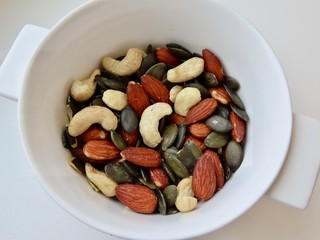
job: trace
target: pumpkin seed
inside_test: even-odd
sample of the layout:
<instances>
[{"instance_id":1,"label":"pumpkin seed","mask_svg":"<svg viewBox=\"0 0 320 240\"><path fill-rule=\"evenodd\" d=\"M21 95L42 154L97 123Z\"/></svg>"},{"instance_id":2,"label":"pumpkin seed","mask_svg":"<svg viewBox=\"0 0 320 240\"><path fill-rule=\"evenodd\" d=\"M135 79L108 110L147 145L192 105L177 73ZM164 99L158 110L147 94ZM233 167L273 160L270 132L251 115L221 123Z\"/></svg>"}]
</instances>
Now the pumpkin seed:
<instances>
[{"instance_id":1,"label":"pumpkin seed","mask_svg":"<svg viewBox=\"0 0 320 240\"><path fill-rule=\"evenodd\" d=\"M75 157L71 157L68 161L68 164L77 172L81 174L84 174L85 176L85 163L81 160Z\"/></svg>"},{"instance_id":2,"label":"pumpkin seed","mask_svg":"<svg viewBox=\"0 0 320 240\"><path fill-rule=\"evenodd\" d=\"M217 132L222 133L226 133L230 131L233 127L230 121L227 119L219 115L213 115L213 116L207 119L206 122L205 122L208 127Z\"/></svg>"},{"instance_id":3,"label":"pumpkin seed","mask_svg":"<svg viewBox=\"0 0 320 240\"><path fill-rule=\"evenodd\" d=\"M157 64L157 60L153 53L149 53L143 60L140 67L139 72L140 76L144 75L147 71L149 69L154 65Z\"/></svg>"},{"instance_id":4,"label":"pumpkin seed","mask_svg":"<svg viewBox=\"0 0 320 240\"><path fill-rule=\"evenodd\" d=\"M153 44L149 44L147 47L147 54L154 53L154 49L152 45Z\"/></svg>"},{"instance_id":5,"label":"pumpkin seed","mask_svg":"<svg viewBox=\"0 0 320 240\"><path fill-rule=\"evenodd\" d=\"M147 70L145 74L151 75L152 76L160 80L162 80L164 76L167 71L167 65L164 63L158 63L154 65Z\"/></svg>"},{"instance_id":6,"label":"pumpkin seed","mask_svg":"<svg viewBox=\"0 0 320 240\"><path fill-rule=\"evenodd\" d=\"M200 82L204 84L207 88L210 88L218 86L219 82L216 77L213 73L205 72L203 72L200 76L199 78Z\"/></svg>"},{"instance_id":7,"label":"pumpkin seed","mask_svg":"<svg viewBox=\"0 0 320 240\"><path fill-rule=\"evenodd\" d=\"M167 210L167 206L166 201L163 194L160 189L156 188L155 191L156 195L158 199L158 201L157 208L160 213L160 214L165 215L166 215Z\"/></svg>"},{"instance_id":8,"label":"pumpkin seed","mask_svg":"<svg viewBox=\"0 0 320 240\"><path fill-rule=\"evenodd\" d=\"M179 212L179 210L174 206L170 206L172 207L168 207L167 210L167 215L175 214Z\"/></svg>"},{"instance_id":9,"label":"pumpkin seed","mask_svg":"<svg viewBox=\"0 0 320 240\"><path fill-rule=\"evenodd\" d=\"M226 85L224 85L225 88L227 92L234 104L238 106L239 108L244 110L245 108L244 104L238 94L233 90Z\"/></svg>"},{"instance_id":10,"label":"pumpkin seed","mask_svg":"<svg viewBox=\"0 0 320 240\"><path fill-rule=\"evenodd\" d=\"M104 106L105 108L106 104L103 102L102 98L103 97L99 95L99 96L94 97L90 103L91 106Z\"/></svg>"},{"instance_id":11,"label":"pumpkin seed","mask_svg":"<svg viewBox=\"0 0 320 240\"><path fill-rule=\"evenodd\" d=\"M120 80L111 79L104 77L100 75L96 75L95 78L95 80L100 87L105 90L110 89L116 90L124 92L126 92L126 84L125 84Z\"/></svg>"},{"instance_id":12,"label":"pumpkin seed","mask_svg":"<svg viewBox=\"0 0 320 240\"><path fill-rule=\"evenodd\" d=\"M177 187L174 185L169 185L163 190L163 194L168 208L169 207L170 207L174 205L177 197L178 192L177 191Z\"/></svg>"},{"instance_id":13,"label":"pumpkin seed","mask_svg":"<svg viewBox=\"0 0 320 240\"><path fill-rule=\"evenodd\" d=\"M226 161L221 161L224 171L224 179L226 183L231 177L232 173L230 168Z\"/></svg>"},{"instance_id":14,"label":"pumpkin seed","mask_svg":"<svg viewBox=\"0 0 320 240\"><path fill-rule=\"evenodd\" d=\"M180 60L183 61L188 60L188 59L193 57L192 53L188 50L182 46L178 44L174 43L168 43L170 44L166 44L166 46L172 54Z\"/></svg>"},{"instance_id":15,"label":"pumpkin seed","mask_svg":"<svg viewBox=\"0 0 320 240\"><path fill-rule=\"evenodd\" d=\"M136 165L130 162L125 160L125 161L122 162L124 166L128 171L129 173L135 177L140 177L141 173L140 175L140 168Z\"/></svg>"},{"instance_id":16,"label":"pumpkin seed","mask_svg":"<svg viewBox=\"0 0 320 240\"><path fill-rule=\"evenodd\" d=\"M239 89L240 87L240 83L234 78L229 76L225 76L223 83L229 88L235 91Z\"/></svg>"},{"instance_id":17,"label":"pumpkin seed","mask_svg":"<svg viewBox=\"0 0 320 240\"><path fill-rule=\"evenodd\" d=\"M245 110L241 109L234 104L230 104L231 109L242 119L247 122L248 120L249 122L249 117Z\"/></svg>"},{"instance_id":18,"label":"pumpkin seed","mask_svg":"<svg viewBox=\"0 0 320 240\"><path fill-rule=\"evenodd\" d=\"M162 82L167 88L169 90L175 86L176 84L177 83L173 83L167 80L169 79L165 78L167 77L165 76L162 81Z\"/></svg>"},{"instance_id":19,"label":"pumpkin seed","mask_svg":"<svg viewBox=\"0 0 320 240\"><path fill-rule=\"evenodd\" d=\"M145 180L145 179L140 177L140 178L137 179L141 182L139 183L141 183L149 188L154 190L157 189L157 186L154 184Z\"/></svg>"},{"instance_id":20,"label":"pumpkin seed","mask_svg":"<svg viewBox=\"0 0 320 240\"><path fill-rule=\"evenodd\" d=\"M242 148L240 144L232 140L227 144L225 152L225 158L227 163L230 168L231 171L234 172L238 169L241 164L243 160L243 152Z\"/></svg>"},{"instance_id":21,"label":"pumpkin seed","mask_svg":"<svg viewBox=\"0 0 320 240\"><path fill-rule=\"evenodd\" d=\"M139 122L138 118L135 112L128 106L121 111L120 119L121 125L126 132L131 133L132 133L137 129Z\"/></svg>"},{"instance_id":22,"label":"pumpkin seed","mask_svg":"<svg viewBox=\"0 0 320 240\"><path fill-rule=\"evenodd\" d=\"M113 180L118 183L129 183L133 182L134 178L133 176L127 169L123 164L122 162L111 162L106 164L104 170L107 175Z\"/></svg>"},{"instance_id":23,"label":"pumpkin seed","mask_svg":"<svg viewBox=\"0 0 320 240\"><path fill-rule=\"evenodd\" d=\"M150 177L149 173L149 169L144 167L140 167L140 172L143 180L147 182L148 181Z\"/></svg>"},{"instance_id":24,"label":"pumpkin seed","mask_svg":"<svg viewBox=\"0 0 320 240\"><path fill-rule=\"evenodd\" d=\"M230 112L228 108L220 104L219 104L216 109L215 112L216 114L221 116L225 118L226 119L230 118L229 117Z\"/></svg>"},{"instance_id":25,"label":"pumpkin seed","mask_svg":"<svg viewBox=\"0 0 320 240\"><path fill-rule=\"evenodd\" d=\"M182 146L184 142L186 134L186 130L187 130L185 125L183 124L181 124L178 129L178 133L175 143L174 143L176 148L180 149Z\"/></svg>"},{"instance_id":26,"label":"pumpkin seed","mask_svg":"<svg viewBox=\"0 0 320 240\"><path fill-rule=\"evenodd\" d=\"M121 78L117 75L107 70L103 70L102 72L101 70L101 76L106 78L111 79L118 81L121 81Z\"/></svg>"},{"instance_id":27,"label":"pumpkin seed","mask_svg":"<svg viewBox=\"0 0 320 240\"><path fill-rule=\"evenodd\" d=\"M69 149L71 148L75 148L79 145L78 144L77 138L74 137L69 134L68 130L68 126L66 125L63 132L62 137L62 142L64 147Z\"/></svg>"},{"instance_id":28,"label":"pumpkin seed","mask_svg":"<svg viewBox=\"0 0 320 240\"><path fill-rule=\"evenodd\" d=\"M71 120L74 115L79 111L81 110L81 105L76 102L71 96L68 96L66 108L67 115L70 120Z\"/></svg>"},{"instance_id":29,"label":"pumpkin seed","mask_svg":"<svg viewBox=\"0 0 320 240\"><path fill-rule=\"evenodd\" d=\"M218 133L214 131L210 133L204 140L205 145L210 148L219 148L224 146L228 143L229 137L229 135L224 133Z\"/></svg>"},{"instance_id":30,"label":"pumpkin seed","mask_svg":"<svg viewBox=\"0 0 320 240\"><path fill-rule=\"evenodd\" d=\"M127 145L118 132L112 130L111 132L110 130L110 134L111 140L113 143L119 150L123 150L127 148Z\"/></svg>"},{"instance_id":31,"label":"pumpkin seed","mask_svg":"<svg viewBox=\"0 0 320 240\"><path fill-rule=\"evenodd\" d=\"M165 159L166 163L167 163L175 175L181 178L184 178L189 176L189 174L188 170L184 164L175 156L173 154L169 154Z\"/></svg>"},{"instance_id":32,"label":"pumpkin seed","mask_svg":"<svg viewBox=\"0 0 320 240\"><path fill-rule=\"evenodd\" d=\"M192 141L188 140L182 149L178 151L177 156L180 161L185 165L190 173L192 173L198 159L202 154L202 152L198 145L196 144Z\"/></svg>"},{"instance_id":33,"label":"pumpkin seed","mask_svg":"<svg viewBox=\"0 0 320 240\"><path fill-rule=\"evenodd\" d=\"M160 133L164 133L163 132L168 122L168 118L169 117L165 116L164 117L160 119L159 124L159 125L158 129Z\"/></svg>"},{"instance_id":34,"label":"pumpkin seed","mask_svg":"<svg viewBox=\"0 0 320 240\"><path fill-rule=\"evenodd\" d=\"M165 161L162 161L161 164L163 168L166 172L167 173L169 178L173 183L177 183L177 180L173 172L169 166Z\"/></svg>"},{"instance_id":35,"label":"pumpkin seed","mask_svg":"<svg viewBox=\"0 0 320 240\"><path fill-rule=\"evenodd\" d=\"M87 178L87 181L91 188L96 192L101 192L101 191L92 181Z\"/></svg>"},{"instance_id":36,"label":"pumpkin seed","mask_svg":"<svg viewBox=\"0 0 320 240\"><path fill-rule=\"evenodd\" d=\"M178 128L176 124L172 123L171 123L167 125L163 132L163 139L161 145L162 150L164 151L172 145L176 139L178 134Z\"/></svg>"},{"instance_id":37,"label":"pumpkin seed","mask_svg":"<svg viewBox=\"0 0 320 240\"><path fill-rule=\"evenodd\" d=\"M210 92L209 92L208 88L207 88L199 83L198 81L194 81L193 83L187 83L186 86L188 87L192 87L196 88L200 91L201 97L202 99L206 98L210 98L211 96Z\"/></svg>"}]
</instances>

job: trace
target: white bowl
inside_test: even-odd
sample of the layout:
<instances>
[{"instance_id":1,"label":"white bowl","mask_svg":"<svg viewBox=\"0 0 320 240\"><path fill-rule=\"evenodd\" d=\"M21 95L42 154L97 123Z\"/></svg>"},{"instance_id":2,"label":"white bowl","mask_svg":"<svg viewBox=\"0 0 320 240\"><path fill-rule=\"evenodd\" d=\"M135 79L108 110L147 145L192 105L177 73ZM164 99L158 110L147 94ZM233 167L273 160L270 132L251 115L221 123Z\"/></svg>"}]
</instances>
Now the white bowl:
<instances>
[{"instance_id":1,"label":"white bowl","mask_svg":"<svg viewBox=\"0 0 320 240\"><path fill-rule=\"evenodd\" d=\"M194 237L213 231L229 223L250 208L268 189L279 172L287 152L291 135L291 107L287 84L280 66L272 50L255 29L245 20L234 12L211 0L160 0L110 0L106 1L91 1L70 14L53 28L35 53L23 85L19 107L21 130L26 151L35 171L44 187L59 204L77 218L91 226L111 235L132 239L178 239ZM250 118L248 126L244 160L242 165L220 192L207 202L198 205L197 209L188 213L180 213L168 216L136 214L119 203L94 192L82 177L73 171L66 163L71 154L61 144L61 132L67 121L65 110L65 102L71 82L88 76L100 63L103 56L108 55L117 56L124 53L130 47L139 47L144 48L150 43L157 46L176 41L194 52L201 53L201 48L208 48L219 56L227 73L240 81L241 87L239 93L245 104Z\"/></svg>"}]
</instances>

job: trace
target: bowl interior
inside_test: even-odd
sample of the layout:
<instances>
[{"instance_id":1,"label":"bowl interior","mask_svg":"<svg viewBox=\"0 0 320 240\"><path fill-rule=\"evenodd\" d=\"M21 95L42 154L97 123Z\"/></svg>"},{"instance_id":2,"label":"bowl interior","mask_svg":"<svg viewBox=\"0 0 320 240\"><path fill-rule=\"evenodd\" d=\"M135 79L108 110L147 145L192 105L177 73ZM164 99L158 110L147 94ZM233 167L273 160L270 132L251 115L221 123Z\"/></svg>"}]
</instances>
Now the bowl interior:
<instances>
[{"instance_id":1,"label":"bowl interior","mask_svg":"<svg viewBox=\"0 0 320 240\"><path fill-rule=\"evenodd\" d=\"M230 222L247 210L264 194L280 170L287 151L291 134L291 108L287 85L280 66L271 49L257 32L241 17L217 3L209 0L195 1L178 0L174 1L164 0L160 1L140 0L127 1L123 0L113 1L92 1L78 9L58 23L51 31L35 54L24 83L20 104L20 122L25 149L35 171L46 189L57 202L79 219L97 229L116 236L137 239L175 239L192 237L212 231ZM209 201L201 204L192 212L167 216L136 214L114 201L94 192L82 177L73 171L66 163L71 154L61 146L61 132L67 121L65 110L65 101L72 81L85 78L98 66L105 55L118 56L125 53L129 47L140 47L144 49L150 43L158 47L170 42L180 43L194 52L201 53L202 48L208 48L217 54L221 60L227 73L240 81L241 87L239 93L246 106L246 110L251 118L248 126L244 162L224 188Z\"/></svg>"}]
</instances>

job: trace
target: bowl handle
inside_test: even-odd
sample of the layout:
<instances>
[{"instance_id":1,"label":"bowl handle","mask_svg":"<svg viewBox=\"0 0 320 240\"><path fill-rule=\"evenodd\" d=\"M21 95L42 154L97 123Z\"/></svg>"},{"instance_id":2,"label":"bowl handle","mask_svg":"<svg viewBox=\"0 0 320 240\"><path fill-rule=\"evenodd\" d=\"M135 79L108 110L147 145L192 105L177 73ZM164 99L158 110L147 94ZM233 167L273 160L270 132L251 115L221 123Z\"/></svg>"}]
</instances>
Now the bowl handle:
<instances>
[{"instance_id":1,"label":"bowl handle","mask_svg":"<svg viewBox=\"0 0 320 240\"><path fill-rule=\"evenodd\" d=\"M25 25L20 32L17 37L0 67L0 96L1 96L17 101L19 97L22 81L28 68L28 64L31 60L33 55L40 44L44 38L47 34L49 30L44 28L32 25Z\"/></svg>"},{"instance_id":2,"label":"bowl handle","mask_svg":"<svg viewBox=\"0 0 320 240\"><path fill-rule=\"evenodd\" d=\"M312 118L299 114L293 113L293 121L292 138L285 162L278 176L269 190L266 195L274 199L292 206L303 209L307 207L310 198L318 175L320 164L320 149L319 145L320 141L320 122Z\"/></svg>"}]
</instances>

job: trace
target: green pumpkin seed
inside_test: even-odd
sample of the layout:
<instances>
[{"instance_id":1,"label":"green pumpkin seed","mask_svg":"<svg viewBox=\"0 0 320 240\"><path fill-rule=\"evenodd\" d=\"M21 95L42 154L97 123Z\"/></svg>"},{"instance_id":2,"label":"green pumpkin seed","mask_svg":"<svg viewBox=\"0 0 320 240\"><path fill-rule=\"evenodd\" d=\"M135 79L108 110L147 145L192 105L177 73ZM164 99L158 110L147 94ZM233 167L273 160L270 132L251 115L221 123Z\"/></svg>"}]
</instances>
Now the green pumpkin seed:
<instances>
[{"instance_id":1,"label":"green pumpkin seed","mask_svg":"<svg viewBox=\"0 0 320 240\"><path fill-rule=\"evenodd\" d=\"M154 53L154 49L152 44L149 44L147 47L147 52L146 50L147 54Z\"/></svg>"},{"instance_id":2,"label":"green pumpkin seed","mask_svg":"<svg viewBox=\"0 0 320 240\"><path fill-rule=\"evenodd\" d=\"M224 146L228 143L229 137L229 135L224 133L218 133L214 131L210 133L204 140L205 145L210 148L219 148Z\"/></svg>"},{"instance_id":3,"label":"green pumpkin seed","mask_svg":"<svg viewBox=\"0 0 320 240\"><path fill-rule=\"evenodd\" d=\"M237 93L226 85L224 85L225 88L227 92L234 104L238 106L239 108L244 110L245 108L243 101L241 99Z\"/></svg>"},{"instance_id":4,"label":"green pumpkin seed","mask_svg":"<svg viewBox=\"0 0 320 240\"><path fill-rule=\"evenodd\" d=\"M158 199L158 201L157 208L160 213L160 214L165 215L166 215L167 210L167 206L166 201L163 194L160 189L156 188L155 191L156 195Z\"/></svg>"},{"instance_id":5,"label":"green pumpkin seed","mask_svg":"<svg viewBox=\"0 0 320 240\"><path fill-rule=\"evenodd\" d=\"M225 133L229 132L232 128L233 127L230 121L227 119L219 115L213 115L213 116L207 119L206 122L205 122L208 127L217 132L221 133Z\"/></svg>"},{"instance_id":6,"label":"green pumpkin seed","mask_svg":"<svg viewBox=\"0 0 320 240\"><path fill-rule=\"evenodd\" d=\"M242 119L247 122L248 120L249 122L249 117L245 110L241 109L234 104L230 104L231 109Z\"/></svg>"},{"instance_id":7,"label":"green pumpkin seed","mask_svg":"<svg viewBox=\"0 0 320 240\"><path fill-rule=\"evenodd\" d=\"M178 151L177 156L180 161L185 165L190 173L192 173L198 159L202 154L202 152L198 145L196 144L192 141L188 140L182 149Z\"/></svg>"},{"instance_id":8,"label":"green pumpkin seed","mask_svg":"<svg viewBox=\"0 0 320 240\"><path fill-rule=\"evenodd\" d=\"M187 130L185 125L182 124L179 126L178 133L175 143L174 143L176 148L180 149L182 146L184 142L186 134L186 130Z\"/></svg>"},{"instance_id":9,"label":"green pumpkin seed","mask_svg":"<svg viewBox=\"0 0 320 240\"><path fill-rule=\"evenodd\" d=\"M136 165L130 162L125 160L125 161L122 162L124 166L128 171L129 173L135 177L140 177L141 173L140 175L140 168Z\"/></svg>"},{"instance_id":10,"label":"green pumpkin seed","mask_svg":"<svg viewBox=\"0 0 320 240\"><path fill-rule=\"evenodd\" d=\"M163 139L161 145L162 150L164 151L172 145L176 139L178 134L178 128L176 124L172 123L168 124L170 125L167 125L163 132Z\"/></svg>"},{"instance_id":11,"label":"green pumpkin seed","mask_svg":"<svg viewBox=\"0 0 320 240\"><path fill-rule=\"evenodd\" d=\"M157 186L154 184L145 180L145 179L140 177L139 179L138 177L139 182L151 189L155 190L156 188L157 190Z\"/></svg>"},{"instance_id":12,"label":"green pumpkin seed","mask_svg":"<svg viewBox=\"0 0 320 240\"><path fill-rule=\"evenodd\" d=\"M134 178L132 175L123 164L124 163L118 162L111 162L106 164L104 170L107 175L113 180L118 183L132 183L134 179Z\"/></svg>"},{"instance_id":13,"label":"green pumpkin seed","mask_svg":"<svg viewBox=\"0 0 320 240\"><path fill-rule=\"evenodd\" d=\"M160 133L164 133L163 132L168 123L168 118L169 117L165 116L164 117L160 119L159 124L159 125L158 129Z\"/></svg>"},{"instance_id":14,"label":"green pumpkin seed","mask_svg":"<svg viewBox=\"0 0 320 240\"><path fill-rule=\"evenodd\" d=\"M68 161L69 166L70 166L77 172L81 174L84 174L85 176L85 162L75 157L71 157Z\"/></svg>"},{"instance_id":15,"label":"green pumpkin seed","mask_svg":"<svg viewBox=\"0 0 320 240\"><path fill-rule=\"evenodd\" d=\"M168 176L171 181L171 182L176 183L177 183L177 179L174 174L170 167L169 166L166 162L162 160L161 164L163 168L166 172Z\"/></svg>"},{"instance_id":16,"label":"green pumpkin seed","mask_svg":"<svg viewBox=\"0 0 320 240\"><path fill-rule=\"evenodd\" d=\"M95 80L101 88L105 90L110 89L117 90L119 91L126 92L126 84L124 83L120 80L111 79L104 77L100 75L96 75Z\"/></svg>"},{"instance_id":17,"label":"green pumpkin seed","mask_svg":"<svg viewBox=\"0 0 320 240\"><path fill-rule=\"evenodd\" d=\"M243 160L243 152L242 148L240 144L232 140L227 144L225 152L225 157L226 161L232 172L235 172L240 166Z\"/></svg>"},{"instance_id":18,"label":"green pumpkin seed","mask_svg":"<svg viewBox=\"0 0 320 240\"><path fill-rule=\"evenodd\" d=\"M178 44L174 43L168 43L170 44L166 44L166 46L172 54L180 60L183 61L188 60L188 59L193 57L193 54L188 50L184 47Z\"/></svg>"},{"instance_id":19,"label":"green pumpkin seed","mask_svg":"<svg viewBox=\"0 0 320 240\"><path fill-rule=\"evenodd\" d=\"M178 194L177 187L174 185L168 185L163 191L163 195L165 199L167 206L168 207L170 207L174 205Z\"/></svg>"},{"instance_id":20,"label":"green pumpkin seed","mask_svg":"<svg viewBox=\"0 0 320 240\"><path fill-rule=\"evenodd\" d=\"M87 178L87 181L91 188L96 192L101 192L101 191L92 181Z\"/></svg>"},{"instance_id":21,"label":"green pumpkin seed","mask_svg":"<svg viewBox=\"0 0 320 240\"><path fill-rule=\"evenodd\" d=\"M103 70L102 72L101 70L101 76L106 78L111 79L118 81L121 81L121 78L117 75L107 70Z\"/></svg>"},{"instance_id":22,"label":"green pumpkin seed","mask_svg":"<svg viewBox=\"0 0 320 240\"><path fill-rule=\"evenodd\" d=\"M200 82L196 81L192 83L187 83L186 86L188 87L192 87L196 88L200 91L201 97L202 99L206 98L210 98L211 96L210 92L209 92L208 88L207 88L199 83Z\"/></svg>"},{"instance_id":23,"label":"green pumpkin seed","mask_svg":"<svg viewBox=\"0 0 320 240\"><path fill-rule=\"evenodd\" d=\"M167 215L175 214L179 212L179 210L174 206L170 206L172 207L168 207L167 210Z\"/></svg>"},{"instance_id":24,"label":"green pumpkin seed","mask_svg":"<svg viewBox=\"0 0 320 240\"><path fill-rule=\"evenodd\" d=\"M140 67L139 72L139 73L141 76L145 74L147 71L149 69L156 64L157 64L157 60L154 54L153 53L149 53L143 60Z\"/></svg>"},{"instance_id":25,"label":"green pumpkin seed","mask_svg":"<svg viewBox=\"0 0 320 240\"><path fill-rule=\"evenodd\" d=\"M168 155L167 156L165 159L166 162L169 166L175 175L181 178L184 178L189 176L189 174L188 170L184 164L175 156L172 154Z\"/></svg>"},{"instance_id":26,"label":"green pumpkin seed","mask_svg":"<svg viewBox=\"0 0 320 240\"><path fill-rule=\"evenodd\" d=\"M210 88L218 86L219 82L216 77L213 73L205 72L203 72L200 76L199 78L200 82L204 84L207 88Z\"/></svg>"},{"instance_id":27,"label":"green pumpkin seed","mask_svg":"<svg viewBox=\"0 0 320 240\"><path fill-rule=\"evenodd\" d=\"M79 145L78 144L77 138L74 137L69 134L68 130L68 126L66 125L63 132L62 137L62 142L64 147L69 149L71 148L75 148Z\"/></svg>"},{"instance_id":28,"label":"green pumpkin seed","mask_svg":"<svg viewBox=\"0 0 320 240\"><path fill-rule=\"evenodd\" d=\"M225 118L226 119L230 118L229 117L230 112L228 108L220 104L219 104L216 109L215 112L216 114L221 116Z\"/></svg>"},{"instance_id":29,"label":"green pumpkin seed","mask_svg":"<svg viewBox=\"0 0 320 240\"><path fill-rule=\"evenodd\" d=\"M237 80L232 77L228 76L225 76L225 77L223 81L224 85L226 85L226 86L234 91L238 90L240 88L240 84Z\"/></svg>"},{"instance_id":30,"label":"green pumpkin seed","mask_svg":"<svg viewBox=\"0 0 320 240\"><path fill-rule=\"evenodd\" d=\"M224 171L224 179L226 183L231 177L232 173L230 168L226 161L221 161Z\"/></svg>"},{"instance_id":31,"label":"green pumpkin seed","mask_svg":"<svg viewBox=\"0 0 320 240\"><path fill-rule=\"evenodd\" d=\"M167 71L167 65L164 63L158 63L154 65L147 70L145 74L150 75L160 80L162 80L164 76Z\"/></svg>"},{"instance_id":32,"label":"green pumpkin seed","mask_svg":"<svg viewBox=\"0 0 320 240\"><path fill-rule=\"evenodd\" d=\"M113 143L119 150L123 150L127 148L127 145L118 132L114 131L110 131L110 134L111 140Z\"/></svg>"},{"instance_id":33,"label":"green pumpkin seed","mask_svg":"<svg viewBox=\"0 0 320 240\"><path fill-rule=\"evenodd\" d=\"M126 132L131 133L132 133L137 129L139 122L138 118L135 112L128 106L121 111L120 119L121 125Z\"/></svg>"},{"instance_id":34,"label":"green pumpkin seed","mask_svg":"<svg viewBox=\"0 0 320 240\"><path fill-rule=\"evenodd\" d=\"M104 106L105 108L106 104L103 102L102 97L103 96L98 96L94 97L90 103L91 106Z\"/></svg>"},{"instance_id":35,"label":"green pumpkin seed","mask_svg":"<svg viewBox=\"0 0 320 240\"><path fill-rule=\"evenodd\" d=\"M169 82L167 78L165 76L162 81L162 82L167 88L169 90L175 86L176 86L176 83Z\"/></svg>"},{"instance_id":36,"label":"green pumpkin seed","mask_svg":"<svg viewBox=\"0 0 320 240\"><path fill-rule=\"evenodd\" d=\"M66 110L68 118L71 120L74 115L79 111L81 110L81 105L76 102L71 96L68 96L66 107Z\"/></svg>"},{"instance_id":37,"label":"green pumpkin seed","mask_svg":"<svg viewBox=\"0 0 320 240\"><path fill-rule=\"evenodd\" d=\"M140 173L142 177L146 182L149 181L150 176L149 173L150 172L149 169L144 167L140 167Z\"/></svg>"}]
</instances>

